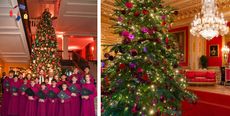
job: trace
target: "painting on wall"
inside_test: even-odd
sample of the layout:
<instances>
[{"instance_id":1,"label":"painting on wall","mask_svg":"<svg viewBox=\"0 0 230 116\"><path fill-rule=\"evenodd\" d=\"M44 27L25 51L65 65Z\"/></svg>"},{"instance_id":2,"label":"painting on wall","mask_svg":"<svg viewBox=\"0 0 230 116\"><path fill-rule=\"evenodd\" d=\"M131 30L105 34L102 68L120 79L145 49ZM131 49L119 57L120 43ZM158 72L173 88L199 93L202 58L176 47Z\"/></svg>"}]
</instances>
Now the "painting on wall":
<instances>
[{"instance_id":1,"label":"painting on wall","mask_svg":"<svg viewBox=\"0 0 230 116\"><path fill-rule=\"evenodd\" d=\"M188 27L183 27L179 28L171 30L170 31L172 35L174 40L177 42L177 46L181 52L182 54L182 56L180 60L180 65L183 66L188 66Z\"/></svg>"},{"instance_id":2,"label":"painting on wall","mask_svg":"<svg viewBox=\"0 0 230 116\"><path fill-rule=\"evenodd\" d=\"M186 50L185 46L186 48L185 41L186 41L185 38L186 38L185 35L186 37L185 33L186 35L185 31L180 31L178 32L172 33L173 35L173 37L177 43L177 46L182 53L183 55L183 57L181 57L180 62L185 62L186 61L186 57L184 57L186 54L185 48Z\"/></svg>"},{"instance_id":3,"label":"painting on wall","mask_svg":"<svg viewBox=\"0 0 230 116\"><path fill-rule=\"evenodd\" d=\"M216 43L215 45L210 45L209 48L209 56L212 57L218 57L219 53L218 50L219 52L219 47Z\"/></svg>"}]
</instances>

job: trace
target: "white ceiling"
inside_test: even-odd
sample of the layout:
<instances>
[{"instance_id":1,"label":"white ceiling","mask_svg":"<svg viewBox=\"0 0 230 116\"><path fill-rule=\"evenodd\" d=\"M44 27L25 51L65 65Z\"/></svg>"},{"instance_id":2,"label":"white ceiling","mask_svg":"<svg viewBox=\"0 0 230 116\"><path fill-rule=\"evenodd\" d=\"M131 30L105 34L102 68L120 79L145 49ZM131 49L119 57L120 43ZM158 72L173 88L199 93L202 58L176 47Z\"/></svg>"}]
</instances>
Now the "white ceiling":
<instances>
[{"instance_id":1,"label":"white ceiling","mask_svg":"<svg viewBox=\"0 0 230 116\"><path fill-rule=\"evenodd\" d=\"M59 14L57 20L56 31L60 32L64 32L66 36L67 35L86 36L96 36L97 34L97 0L61 0L61 6L60 4Z\"/></svg>"},{"instance_id":2,"label":"white ceiling","mask_svg":"<svg viewBox=\"0 0 230 116\"><path fill-rule=\"evenodd\" d=\"M13 17L10 17L9 14L10 9L17 5L17 0L1 0L0 3L0 59L1 59L5 62L24 63L28 63L29 61L30 56L29 54L28 47L22 22L20 19L20 21L16 21L17 14L19 10L18 8L14 9L14 13Z\"/></svg>"}]
</instances>

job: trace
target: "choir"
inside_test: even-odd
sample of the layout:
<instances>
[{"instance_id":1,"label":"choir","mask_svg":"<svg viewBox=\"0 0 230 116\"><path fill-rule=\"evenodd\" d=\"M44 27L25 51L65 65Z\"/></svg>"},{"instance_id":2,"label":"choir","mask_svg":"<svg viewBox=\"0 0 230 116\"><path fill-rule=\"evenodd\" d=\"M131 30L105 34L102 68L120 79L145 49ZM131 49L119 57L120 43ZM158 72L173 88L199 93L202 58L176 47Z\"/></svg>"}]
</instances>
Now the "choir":
<instances>
[{"instance_id":1,"label":"choir","mask_svg":"<svg viewBox=\"0 0 230 116\"><path fill-rule=\"evenodd\" d=\"M6 76L3 81L3 100L2 105L1 116L95 116L94 98L97 96L96 88L94 82L94 77L89 74L89 67L86 67L83 74L79 73L79 69L75 68L73 74L68 77L63 73L60 80L58 75L49 75L48 77L44 76L44 71L41 71L39 76L36 78L32 78L31 74L27 74L25 77L21 74L15 76L13 71L9 71L9 76Z\"/></svg>"}]
</instances>

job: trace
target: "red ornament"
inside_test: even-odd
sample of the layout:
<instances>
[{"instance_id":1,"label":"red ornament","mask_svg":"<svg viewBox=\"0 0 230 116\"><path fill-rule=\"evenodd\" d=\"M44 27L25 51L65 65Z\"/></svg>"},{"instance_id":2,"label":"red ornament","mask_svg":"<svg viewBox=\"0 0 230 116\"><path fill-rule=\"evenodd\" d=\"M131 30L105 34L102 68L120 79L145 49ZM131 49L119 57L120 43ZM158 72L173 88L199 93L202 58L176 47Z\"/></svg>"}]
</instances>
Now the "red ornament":
<instances>
[{"instance_id":1,"label":"red ornament","mask_svg":"<svg viewBox=\"0 0 230 116\"><path fill-rule=\"evenodd\" d=\"M149 11L144 9L143 11L142 9L142 13L145 15L146 15L150 12Z\"/></svg>"},{"instance_id":2,"label":"red ornament","mask_svg":"<svg viewBox=\"0 0 230 116\"><path fill-rule=\"evenodd\" d=\"M136 56L137 54L137 50L136 49L132 49L131 51L130 49L130 53L132 56Z\"/></svg>"},{"instance_id":3,"label":"red ornament","mask_svg":"<svg viewBox=\"0 0 230 116\"><path fill-rule=\"evenodd\" d=\"M146 81L148 80L148 75L146 74L145 73L142 77L143 80Z\"/></svg>"},{"instance_id":4,"label":"red ornament","mask_svg":"<svg viewBox=\"0 0 230 116\"><path fill-rule=\"evenodd\" d=\"M138 68L137 71L138 73L142 73L143 71L143 69L142 68Z\"/></svg>"},{"instance_id":5,"label":"red ornament","mask_svg":"<svg viewBox=\"0 0 230 116\"><path fill-rule=\"evenodd\" d=\"M135 103L132 109L132 113L136 113L137 112L136 105L137 107L136 103Z\"/></svg>"},{"instance_id":6,"label":"red ornament","mask_svg":"<svg viewBox=\"0 0 230 116\"><path fill-rule=\"evenodd\" d=\"M124 69L125 68L125 64L121 63L119 66L120 69Z\"/></svg>"},{"instance_id":7,"label":"red ornament","mask_svg":"<svg viewBox=\"0 0 230 116\"><path fill-rule=\"evenodd\" d=\"M163 21L161 25L164 26L166 25L166 21Z\"/></svg>"},{"instance_id":8,"label":"red ornament","mask_svg":"<svg viewBox=\"0 0 230 116\"><path fill-rule=\"evenodd\" d=\"M167 37L165 40L166 45L167 43L168 45L169 40Z\"/></svg>"},{"instance_id":9,"label":"red ornament","mask_svg":"<svg viewBox=\"0 0 230 116\"><path fill-rule=\"evenodd\" d=\"M134 16L138 17L140 14L139 10L138 12L137 10L134 14Z\"/></svg>"},{"instance_id":10,"label":"red ornament","mask_svg":"<svg viewBox=\"0 0 230 116\"><path fill-rule=\"evenodd\" d=\"M125 5L127 8L131 9L133 6L134 5L130 2L126 2Z\"/></svg>"},{"instance_id":11,"label":"red ornament","mask_svg":"<svg viewBox=\"0 0 230 116\"><path fill-rule=\"evenodd\" d=\"M106 85L110 85L108 84L110 83L108 77L105 77L105 81Z\"/></svg>"},{"instance_id":12,"label":"red ornament","mask_svg":"<svg viewBox=\"0 0 230 116\"><path fill-rule=\"evenodd\" d=\"M108 58L110 56L109 53L105 53L104 56L106 58Z\"/></svg>"}]
</instances>

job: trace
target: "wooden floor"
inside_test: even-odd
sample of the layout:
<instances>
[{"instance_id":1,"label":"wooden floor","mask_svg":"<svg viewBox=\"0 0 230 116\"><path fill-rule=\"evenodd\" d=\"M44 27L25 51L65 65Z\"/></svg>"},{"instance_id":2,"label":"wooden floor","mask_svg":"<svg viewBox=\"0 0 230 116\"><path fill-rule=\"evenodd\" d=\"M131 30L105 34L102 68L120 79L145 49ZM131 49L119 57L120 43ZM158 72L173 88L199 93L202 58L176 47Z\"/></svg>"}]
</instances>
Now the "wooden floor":
<instances>
[{"instance_id":1,"label":"wooden floor","mask_svg":"<svg viewBox=\"0 0 230 116\"><path fill-rule=\"evenodd\" d=\"M188 88L189 90L193 90L207 92L219 94L228 95L230 96L230 86L216 85L214 86L189 86Z\"/></svg>"}]
</instances>

